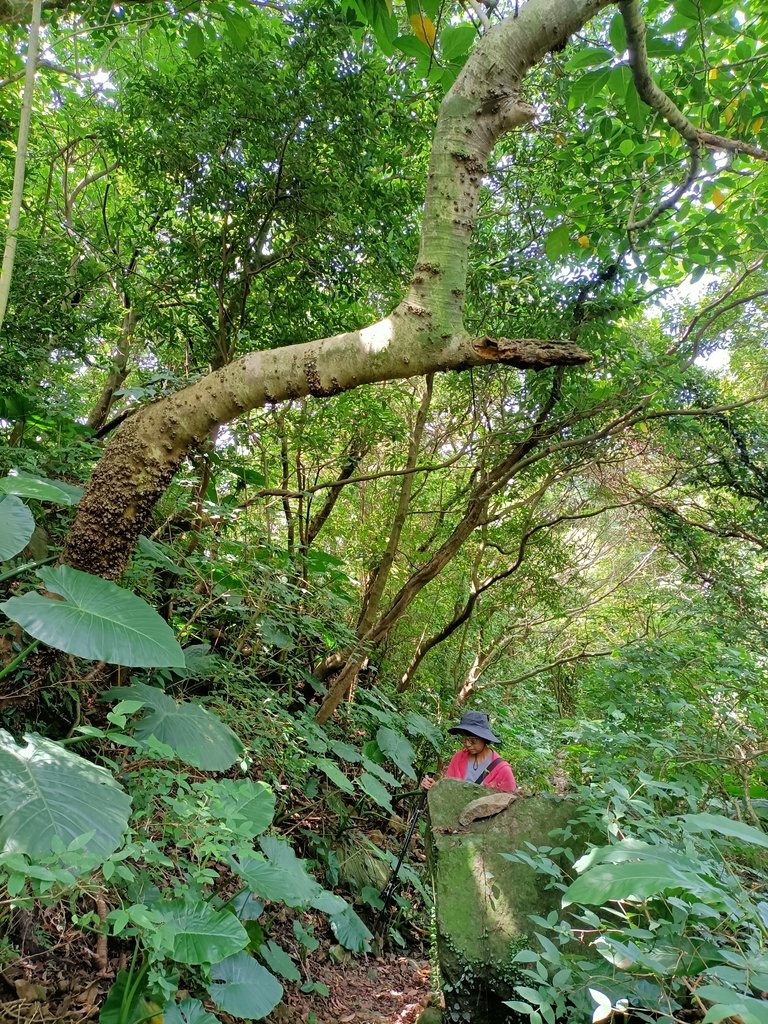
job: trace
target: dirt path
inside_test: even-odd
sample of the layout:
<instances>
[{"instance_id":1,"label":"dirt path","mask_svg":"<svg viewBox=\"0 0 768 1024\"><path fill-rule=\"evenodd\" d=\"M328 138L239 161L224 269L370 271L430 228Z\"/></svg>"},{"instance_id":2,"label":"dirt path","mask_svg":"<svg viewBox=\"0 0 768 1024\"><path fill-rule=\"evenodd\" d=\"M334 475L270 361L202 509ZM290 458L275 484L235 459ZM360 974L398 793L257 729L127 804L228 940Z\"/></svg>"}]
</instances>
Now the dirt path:
<instances>
[{"instance_id":1,"label":"dirt path","mask_svg":"<svg viewBox=\"0 0 768 1024\"><path fill-rule=\"evenodd\" d=\"M266 1019L266 1024L414 1024L431 999L430 966L428 962L396 954L385 954L378 958L370 957L350 959L348 963L337 964L329 963L316 967L313 976L328 987L329 996L307 995L297 991L287 992L285 1002Z\"/></svg>"},{"instance_id":2,"label":"dirt path","mask_svg":"<svg viewBox=\"0 0 768 1024\"><path fill-rule=\"evenodd\" d=\"M385 954L380 957L350 957L346 962L335 963L329 959L312 963L312 978L328 988L328 995L302 993L297 986L287 985L284 1002L265 1019L265 1024L414 1024L431 998L430 967L427 961L396 954ZM60 985L54 995L51 986L17 978L15 998L7 990L0 1000L0 1024L77 1024L98 1019L99 1009L109 984L108 979L92 980L81 970L75 976L69 993L63 997ZM218 1014L224 1024L230 1024L234 1020L225 1014ZM215 1012L215 1007L208 1002L207 1008Z\"/></svg>"}]
</instances>

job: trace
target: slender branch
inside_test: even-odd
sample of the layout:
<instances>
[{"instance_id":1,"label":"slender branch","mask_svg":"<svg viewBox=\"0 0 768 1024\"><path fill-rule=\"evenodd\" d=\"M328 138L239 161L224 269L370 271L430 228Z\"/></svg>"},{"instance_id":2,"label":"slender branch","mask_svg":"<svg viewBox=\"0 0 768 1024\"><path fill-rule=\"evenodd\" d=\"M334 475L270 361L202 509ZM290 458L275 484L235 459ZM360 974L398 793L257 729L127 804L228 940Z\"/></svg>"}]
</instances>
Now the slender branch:
<instances>
[{"instance_id":1,"label":"slender branch","mask_svg":"<svg viewBox=\"0 0 768 1024\"><path fill-rule=\"evenodd\" d=\"M660 89L653 80L649 67L646 43L647 31L638 0L621 0L618 5L625 25L630 64L635 85L641 99L660 114L679 133L686 143L690 151L688 172L683 182L645 217L638 221L631 215L627 228L628 234L648 227L664 212L674 206L696 178L700 168L700 157L702 142L696 129L668 95Z\"/></svg>"},{"instance_id":2,"label":"slender branch","mask_svg":"<svg viewBox=\"0 0 768 1024\"><path fill-rule=\"evenodd\" d=\"M264 497L279 497L298 498L331 488L336 488L342 483L346 485L354 484L392 477L400 477L423 473L429 473L452 467L463 457L466 452L463 448L455 456L444 462L382 471L354 476L341 476L334 480L308 486L301 490L286 490L278 488L264 488L253 492L251 497L236 507L241 510L249 507Z\"/></svg>"},{"instance_id":3,"label":"slender branch","mask_svg":"<svg viewBox=\"0 0 768 1024\"><path fill-rule=\"evenodd\" d=\"M751 156L762 161L768 161L768 150L739 140L725 138L703 130L697 130L697 135L701 143L712 149L719 149Z\"/></svg>"},{"instance_id":4,"label":"slender branch","mask_svg":"<svg viewBox=\"0 0 768 1024\"><path fill-rule=\"evenodd\" d=\"M762 258L752 264L723 292L703 308L695 315L682 334L679 341L666 352L669 356L680 347L686 343L705 316L710 313L715 313L719 315L718 311L724 302L732 296L749 276L760 268L763 262ZM705 332L716 317L711 317L697 333L692 345L695 352Z\"/></svg>"},{"instance_id":5,"label":"slender branch","mask_svg":"<svg viewBox=\"0 0 768 1024\"><path fill-rule=\"evenodd\" d=\"M28 144L35 83L42 6L40 0L33 0L32 19L29 29L29 37L24 86L14 169L14 175L7 233L0 277L0 329L4 323L15 259L23 195Z\"/></svg>"}]
</instances>

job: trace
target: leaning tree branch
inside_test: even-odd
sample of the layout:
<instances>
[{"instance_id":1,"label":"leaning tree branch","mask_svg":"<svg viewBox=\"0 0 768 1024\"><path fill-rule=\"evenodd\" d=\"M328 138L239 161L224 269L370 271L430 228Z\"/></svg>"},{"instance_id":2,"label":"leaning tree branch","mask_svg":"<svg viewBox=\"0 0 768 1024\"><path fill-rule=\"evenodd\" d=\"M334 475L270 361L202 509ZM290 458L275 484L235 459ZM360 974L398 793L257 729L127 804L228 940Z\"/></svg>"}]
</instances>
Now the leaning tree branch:
<instances>
[{"instance_id":1,"label":"leaning tree branch","mask_svg":"<svg viewBox=\"0 0 768 1024\"><path fill-rule=\"evenodd\" d=\"M625 26L630 66L637 91L643 101L662 116L682 137L689 149L688 170L685 179L644 218L636 221L632 212L627 227L628 234L647 228L664 212L674 207L696 178L701 167L701 148L718 149L748 155L760 160L768 161L768 150L739 140L730 139L696 128L674 102L653 80L648 59L646 42L647 28L642 15L639 0L620 0L618 5Z\"/></svg>"},{"instance_id":2,"label":"leaning tree branch","mask_svg":"<svg viewBox=\"0 0 768 1024\"><path fill-rule=\"evenodd\" d=\"M684 180L644 218L636 220L631 216L626 229L629 234L648 227L663 213L674 206L691 185L699 172L702 142L696 129L668 95L657 86L652 77L649 65L646 42L647 29L640 8L639 0L621 0L618 5L625 26L630 65L636 89L645 103L655 110L679 133L686 143L690 153L688 171Z\"/></svg>"}]
</instances>

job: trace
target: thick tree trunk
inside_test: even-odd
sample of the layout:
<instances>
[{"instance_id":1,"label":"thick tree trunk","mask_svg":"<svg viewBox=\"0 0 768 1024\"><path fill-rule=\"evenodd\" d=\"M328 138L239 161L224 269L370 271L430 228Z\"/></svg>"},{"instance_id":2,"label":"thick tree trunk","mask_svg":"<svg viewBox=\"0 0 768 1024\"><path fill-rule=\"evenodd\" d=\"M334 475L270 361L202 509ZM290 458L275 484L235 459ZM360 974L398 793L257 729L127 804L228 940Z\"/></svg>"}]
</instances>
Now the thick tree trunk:
<instances>
[{"instance_id":1,"label":"thick tree trunk","mask_svg":"<svg viewBox=\"0 0 768 1024\"><path fill-rule=\"evenodd\" d=\"M324 398L364 384L495 363L535 369L586 362L590 357L571 342L470 338L462 321L469 241L475 221L482 178L493 146L504 133L531 120L534 111L518 99L524 75L549 51L563 46L571 34L607 4L607 0L528 0L516 17L497 24L478 43L440 109L431 158L419 254L407 297L389 316L361 330L290 347L248 354L173 396L154 403L125 423L109 444L87 487L65 549L64 559L73 566L112 578L120 575L152 509L186 454L219 426L256 407L310 394Z\"/></svg>"}]
</instances>

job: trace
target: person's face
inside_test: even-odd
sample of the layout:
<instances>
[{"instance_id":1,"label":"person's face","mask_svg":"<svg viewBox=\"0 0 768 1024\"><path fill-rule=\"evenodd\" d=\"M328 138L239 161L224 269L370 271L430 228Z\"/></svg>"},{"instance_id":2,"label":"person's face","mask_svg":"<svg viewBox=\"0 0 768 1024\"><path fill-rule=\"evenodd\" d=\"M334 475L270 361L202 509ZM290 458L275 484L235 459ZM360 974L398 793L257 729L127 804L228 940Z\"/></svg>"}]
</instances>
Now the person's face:
<instances>
[{"instance_id":1,"label":"person's face","mask_svg":"<svg viewBox=\"0 0 768 1024\"><path fill-rule=\"evenodd\" d=\"M466 734L461 737L462 744L470 756L478 756L484 751L487 745L485 741L477 737Z\"/></svg>"}]
</instances>

